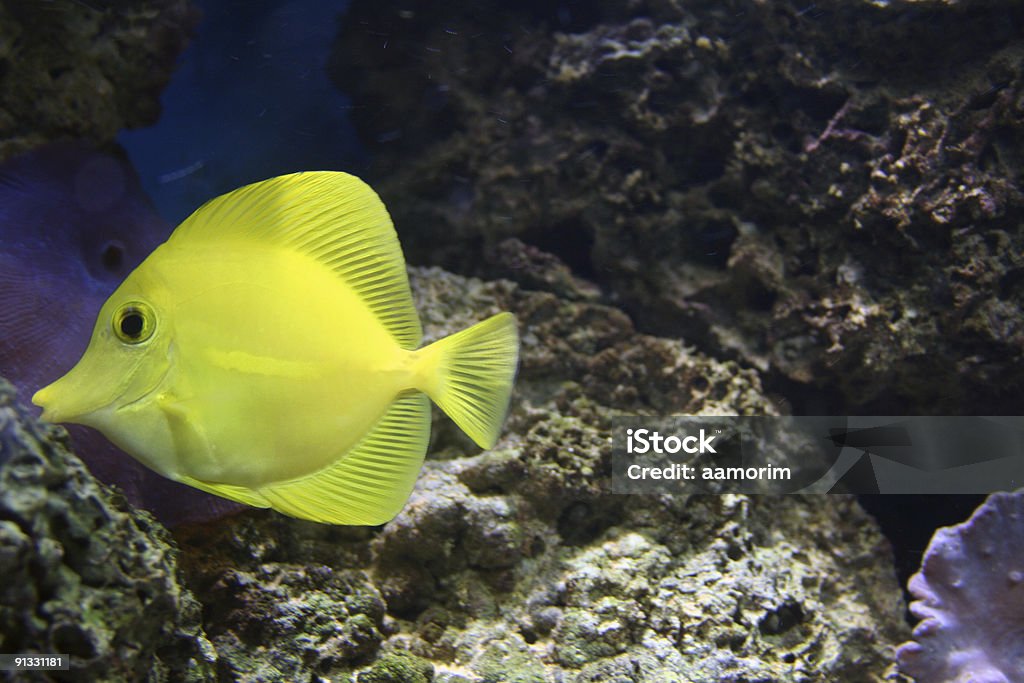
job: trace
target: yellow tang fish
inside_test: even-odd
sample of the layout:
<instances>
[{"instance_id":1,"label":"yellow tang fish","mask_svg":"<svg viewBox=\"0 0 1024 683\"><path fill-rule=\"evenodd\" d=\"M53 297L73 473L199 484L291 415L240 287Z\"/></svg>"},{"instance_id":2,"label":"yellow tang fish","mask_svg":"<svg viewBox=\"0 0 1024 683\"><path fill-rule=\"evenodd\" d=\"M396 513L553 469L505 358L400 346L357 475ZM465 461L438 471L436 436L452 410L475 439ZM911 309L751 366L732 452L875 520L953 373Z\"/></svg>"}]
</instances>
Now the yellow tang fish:
<instances>
[{"instance_id":1,"label":"yellow tang fish","mask_svg":"<svg viewBox=\"0 0 1024 683\"><path fill-rule=\"evenodd\" d=\"M428 395L482 448L494 446L507 409L519 349L514 316L504 312L419 350L422 332L410 291L404 259L388 213L376 193L358 178L339 172L305 172L253 183L210 201L195 212L124 281L102 307L85 354L68 374L33 395L46 420L92 425L139 461L166 477L248 505L271 508L295 517L334 524L381 524L395 517L411 493L427 447L431 419Z\"/></svg>"}]
</instances>

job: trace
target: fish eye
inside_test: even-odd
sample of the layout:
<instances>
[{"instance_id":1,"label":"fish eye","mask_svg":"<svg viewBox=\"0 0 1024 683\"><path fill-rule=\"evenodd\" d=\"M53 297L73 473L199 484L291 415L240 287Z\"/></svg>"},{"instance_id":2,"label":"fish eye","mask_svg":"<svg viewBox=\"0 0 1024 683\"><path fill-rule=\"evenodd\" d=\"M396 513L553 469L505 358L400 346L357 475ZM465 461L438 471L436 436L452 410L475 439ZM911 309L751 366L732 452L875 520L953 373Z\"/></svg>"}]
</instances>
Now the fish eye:
<instances>
[{"instance_id":1,"label":"fish eye","mask_svg":"<svg viewBox=\"0 0 1024 683\"><path fill-rule=\"evenodd\" d=\"M141 343L149 339L155 330L156 321L154 313L148 305L141 302L130 302L121 306L114 315L112 322L113 331L120 340L128 344L136 344Z\"/></svg>"}]
</instances>

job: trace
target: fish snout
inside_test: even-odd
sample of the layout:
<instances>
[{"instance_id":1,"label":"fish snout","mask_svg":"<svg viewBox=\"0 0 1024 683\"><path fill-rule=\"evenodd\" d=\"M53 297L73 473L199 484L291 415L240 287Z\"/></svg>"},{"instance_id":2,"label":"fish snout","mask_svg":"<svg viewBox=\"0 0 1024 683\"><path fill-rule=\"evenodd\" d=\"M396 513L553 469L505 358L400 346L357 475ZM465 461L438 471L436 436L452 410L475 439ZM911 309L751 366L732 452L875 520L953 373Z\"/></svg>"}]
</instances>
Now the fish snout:
<instances>
[{"instance_id":1,"label":"fish snout","mask_svg":"<svg viewBox=\"0 0 1024 683\"><path fill-rule=\"evenodd\" d=\"M41 419L48 422L55 423L63 421L63 416L56 406L56 392L54 388L56 383L53 383L35 392L31 399L32 403L42 409Z\"/></svg>"},{"instance_id":2,"label":"fish snout","mask_svg":"<svg viewBox=\"0 0 1024 683\"><path fill-rule=\"evenodd\" d=\"M102 391L102 385L98 385L94 382L86 382L76 368L61 378L37 391L32 397L32 402L43 409L41 419L54 423L63 423L68 422L83 423L82 419L103 408L110 403L111 398Z\"/></svg>"}]
</instances>

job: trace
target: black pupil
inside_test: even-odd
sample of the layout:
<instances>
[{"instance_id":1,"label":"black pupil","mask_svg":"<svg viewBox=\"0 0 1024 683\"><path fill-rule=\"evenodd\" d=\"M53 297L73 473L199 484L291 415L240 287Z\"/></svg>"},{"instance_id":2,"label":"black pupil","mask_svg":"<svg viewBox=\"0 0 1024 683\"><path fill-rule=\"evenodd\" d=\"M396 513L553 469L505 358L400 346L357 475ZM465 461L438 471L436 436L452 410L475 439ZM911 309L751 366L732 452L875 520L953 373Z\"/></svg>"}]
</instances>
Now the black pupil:
<instances>
[{"instance_id":1,"label":"black pupil","mask_svg":"<svg viewBox=\"0 0 1024 683\"><path fill-rule=\"evenodd\" d=\"M120 323L121 332L128 338L137 338L142 332L144 323L142 315L140 313L132 311L125 314Z\"/></svg>"}]
</instances>

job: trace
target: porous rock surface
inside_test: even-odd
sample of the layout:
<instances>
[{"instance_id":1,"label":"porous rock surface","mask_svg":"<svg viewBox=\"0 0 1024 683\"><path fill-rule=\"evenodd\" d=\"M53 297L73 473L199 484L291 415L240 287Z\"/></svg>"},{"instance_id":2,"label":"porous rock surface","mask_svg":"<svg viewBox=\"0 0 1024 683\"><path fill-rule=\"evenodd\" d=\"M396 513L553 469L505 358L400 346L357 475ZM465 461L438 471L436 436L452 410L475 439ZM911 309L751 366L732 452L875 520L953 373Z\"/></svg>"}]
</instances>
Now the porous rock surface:
<instances>
[{"instance_id":1,"label":"porous rock surface","mask_svg":"<svg viewBox=\"0 0 1024 683\"><path fill-rule=\"evenodd\" d=\"M169 534L147 513L136 512L95 480L64 444L66 435L61 428L39 424L15 399L14 387L0 378L0 630L0 653L63 653L71 656L71 669L53 673L54 678L71 681L213 681L215 653L202 632L200 606L179 580L176 547ZM53 680L43 675L6 673L7 680Z\"/></svg>"},{"instance_id":2,"label":"porous rock surface","mask_svg":"<svg viewBox=\"0 0 1024 683\"><path fill-rule=\"evenodd\" d=\"M703 40L675 3L596 3L578 10L590 24L577 33L629 44L621 59L598 63L591 40L547 34L531 45L510 32L485 36L521 72L510 84L486 62L452 92L469 106L448 124L469 130L464 138L435 135L436 116L452 110L420 105L424 91L395 88L416 99L390 111L438 142L446 166L413 159L384 194L414 252L465 269L487 247L483 269L517 279L534 292L506 281L485 283L434 269L413 271L414 292L431 340L504 309L516 313L523 335L522 365L505 434L495 449L482 454L441 415L436 419L431 454L413 497L398 518L379 529L324 527L261 510L176 532L174 540L149 517L129 510L62 448L61 430L40 427L0 389L0 594L0 651L70 652L73 668L37 679L135 681L354 681L358 683L545 681L879 681L885 675L895 643L907 638L887 545L872 522L849 497L617 496L610 493L611 418L623 414L773 414L755 369L761 340L743 338L785 296L769 296L759 312L710 315L711 305L738 293L707 275L739 273L756 303L763 283L782 288L783 251L728 210L714 206L712 185L661 193L652 172L669 179L722 163L712 127L685 129L686 121L714 120L718 88L699 68L679 91L698 93L660 137L657 119L677 110L672 100L648 94L623 128L620 109L638 93L610 90L594 105L586 88L608 68L626 67L625 83L644 83L649 68L688 71L686 54L740 63L713 39ZM184 3L0 3L0 157L64 135L108 141L120 129L153 120L159 91L183 38L188 11ZM599 297L624 302L650 329L659 315L691 322L664 330L697 341L712 339L743 363L713 360L674 340L639 334L623 310L593 303ZM699 253L695 291L711 293L692 297L672 259ZM579 124L551 133L544 117L575 102ZM758 127L738 158L776 158ZM533 131L510 159L506 128L510 121ZM723 197L742 197L735 171L716 186ZM652 31L665 39L666 64L650 61ZM46 20L54 45L21 40ZM695 237L673 229L697 205ZM492 18L504 28L519 10L511 4ZM447 17L432 3L424 3L422 16ZM531 76L540 73L545 88L530 95ZM542 182L524 183L520 163ZM819 246L822 260L834 257L828 242ZM578 261L580 239L593 260ZM616 290L607 297L588 280ZM651 156L649 141L669 151ZM399 146L418 149L411 134Z\"/></svg>"},{"instance_id":3,"label":"porous rock surface","mask_svg":"<svg viewBox=\"0 0 1024 683\"><path fill-rule=\"evenodd\" d=\"M564 275L545 285L533 271L543 252L561 258L572 275L596 282L600 294L629 311L642 330L685 339L711 355L761 370L767 387L787 396L798 413L891 411L895 414L1018 413L1024 369L1024 197L1018 184L1024 169L1024 5L1014 0L841 0L831 3L655 0L570 2L352 0L334 47L333 78L357 105L352 114L374 156L371 178L395 217L412 260L489 278L499 276L560 292Z\"/></svg>"}]
</instances>

